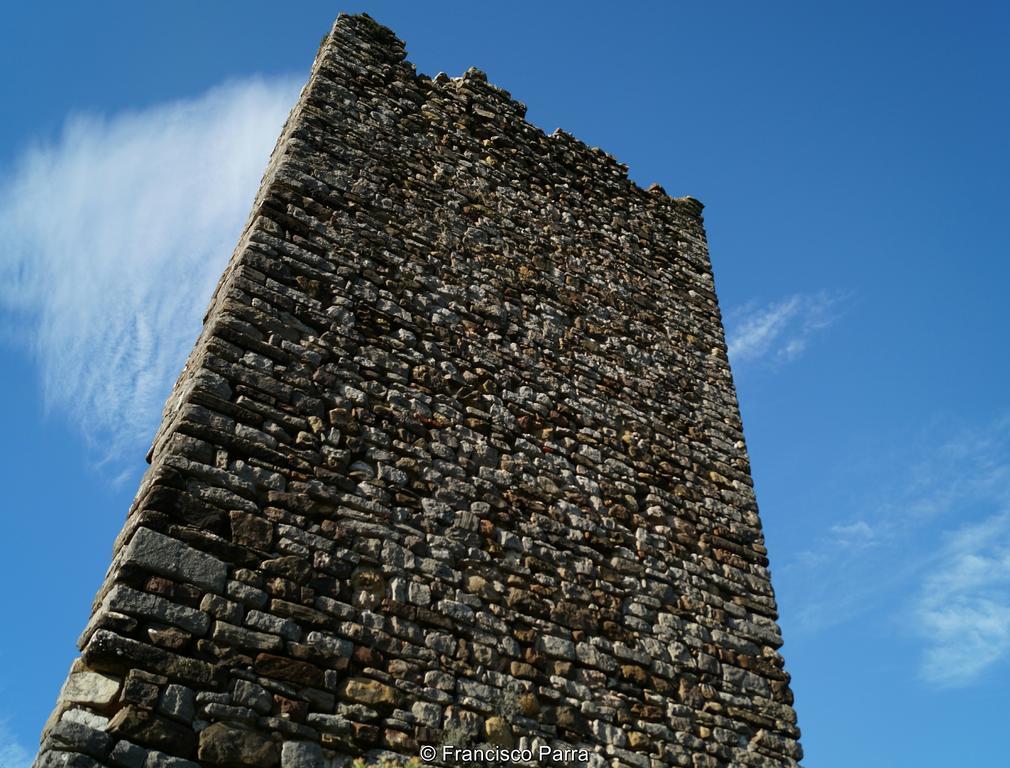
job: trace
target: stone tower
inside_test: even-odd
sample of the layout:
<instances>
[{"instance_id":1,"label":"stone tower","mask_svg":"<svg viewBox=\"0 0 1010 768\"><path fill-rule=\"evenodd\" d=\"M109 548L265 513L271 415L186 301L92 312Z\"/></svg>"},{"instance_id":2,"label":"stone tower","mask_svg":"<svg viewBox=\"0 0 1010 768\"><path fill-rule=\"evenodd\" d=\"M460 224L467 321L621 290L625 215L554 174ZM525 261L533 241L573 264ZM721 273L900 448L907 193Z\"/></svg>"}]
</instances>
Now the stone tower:
<instances>
[{"instance_id":1,"label":"stone tower","mask_svg":"<svg viewBox=\"0 0 1010 768\"><path fill-rule=\"evenodd\" d=\"M794 766L801 753L766 558L698 202L637 187L613 158L559 131L548 136L524 120L524 107L474 69L457 79L416 75L400 40L366 16L341 16L321 45L309 79L280 136L238 246L213 298L201 334L169 399L144 477L41 746L36 766L338 768L354 756L437 748L436 763L487 762L449 749L531 750L540 764L658 766Z\"/></svg>"}]
</instances>

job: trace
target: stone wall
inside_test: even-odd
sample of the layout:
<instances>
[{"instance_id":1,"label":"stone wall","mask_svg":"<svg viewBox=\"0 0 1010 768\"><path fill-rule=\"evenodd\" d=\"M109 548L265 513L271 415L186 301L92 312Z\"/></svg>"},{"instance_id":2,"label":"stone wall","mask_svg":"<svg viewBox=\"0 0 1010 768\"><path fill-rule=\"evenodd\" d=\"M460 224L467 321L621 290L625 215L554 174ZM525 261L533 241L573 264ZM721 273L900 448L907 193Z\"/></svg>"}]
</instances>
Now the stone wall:
<instances>
[{"instance_id":1,"label":"stone wall","mask_svg":"<svg viewBox=\"0 0 1010 768\"><path fill-rule=\"evenodd\" d=\"M634 185L616 160L560 131L549 135L524 121L524 107L474 69L457 79L417 76L398 38L365 16L341 16L319 50L311 76L276 146L247 227L211 304L201 336L167 404L145 475L41 746L37 767L343 766L352 755L417 754L422 745L584 748L592 765L793 766L801 752L766 559L698 202Z\"/></svg>"}]
</instances>

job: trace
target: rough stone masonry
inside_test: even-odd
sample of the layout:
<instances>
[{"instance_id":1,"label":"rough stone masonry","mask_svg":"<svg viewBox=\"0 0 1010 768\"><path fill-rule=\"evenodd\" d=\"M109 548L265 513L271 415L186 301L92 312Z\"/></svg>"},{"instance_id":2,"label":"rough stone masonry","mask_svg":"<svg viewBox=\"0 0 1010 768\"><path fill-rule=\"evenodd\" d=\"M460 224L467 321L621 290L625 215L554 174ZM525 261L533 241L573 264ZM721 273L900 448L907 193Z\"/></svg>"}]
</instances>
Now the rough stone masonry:
<instances>
[{"instance_id":1,"label":"rough stone masonry","mask_svg":"<svg viewBox=\"0 0 1010 768\"><path fill-rule=\"evenodd\" d=\"M795 766L801 753L768 568L698 202L637 187L613 158L559 131L549 135L524 121L524 107L474 69L455 79L417 75L398 38L366 16L341 16L319 49L311 76L277 143L245 231L214 296L199 339L167 404L146 472L40 748L38 768L342 767L355 756L416 755L424 745L586 749L592 766Z\"/></svg>"}]
</instances>

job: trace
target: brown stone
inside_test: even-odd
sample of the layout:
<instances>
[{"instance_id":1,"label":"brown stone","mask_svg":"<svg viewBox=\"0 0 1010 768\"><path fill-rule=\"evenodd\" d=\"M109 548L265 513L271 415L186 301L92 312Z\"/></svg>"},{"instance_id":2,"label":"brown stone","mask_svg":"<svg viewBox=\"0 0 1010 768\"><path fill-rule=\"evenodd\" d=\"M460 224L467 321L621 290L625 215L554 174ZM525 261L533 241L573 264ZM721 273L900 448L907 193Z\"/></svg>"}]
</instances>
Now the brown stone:
<instances>
[{"instance_id":1,"label":"brown stone","mask_svg":"<svg viewBox=\"0 0 1010 768\"><path fill-rule=\"evenodd\" d=\"M202 595L202 591L194 586L177 582L158 576L150 576L145 583L144 591L159 595L174 601L193 606L197 605Z\"/></svg>"},{"instance_id":2,"label":"brown stone","mask_svg":"<svg viewBox=\"0 0 1010 768\"><path fill-rule=\"evenodd\" d=\"M179 651L183 650L192 638L191 634L180 629L172 627L167 627L162 629L148 629L148 636L154 645L175 651Z\"/></svg>"},{"instance_id":3,"label":"brown stone","mask_svg":"<svg viewBox=\"0 0 1010 768\"><path fill-rule=\"evenodd\" d=\"M532 717L540 713L540 706L539 701L536 695L532 693L523 693L518 696L517 702L520 712L525 716Z\"/></svg>"},{"instance_id":4,"label":"brown stone","mask_svg":"<svg viewBox=\"0 0 1010 768\"><path fill-rule=\"evenodd\" d=\"M292 601L296 601L300 599L301 589L297 583L281 576L275 576L266 580L264 588L271 596L285 600Z\"/></svg>"},{"instance_id":5,"label":"brown stone","mask_svg":"<svg viewBox=\"0 0 1010 768\"><path fill-rule=\"evenodd\" d=\"M534 642L537 636L537 634L535 630L531 628L518 628L513 630L513 636L521 643L528 644Z\"/></svg>"},{"instance_id":6,"label":"brown stone","mask_svg":"<svg viewBox=\"0 0 1010 768\"><path fill-rule=\"evenodd\" d=\"M376 725L361 723L352 723L353 737L355 741L364 745L373 745L379 742L381 734L380 730Z\"/></svg>"},{"instance_id":7,"label":"brown stone","mask_svg":"<svg viewBox=\"0 0 1010 768\"><path fill-rule=\"evenodd\" d=\"M620 668L620 676L624 679L629 681L639 686L644 686L648 679L648 675L644 669L636 665L622 665Z\"/></svg>"},{"instance_id":8,"label":"brown stone","mask_svg":"<svg viewBox=\"0 0 1010 768\"><path fill-rule=\"evenodd\" d=\"M353 656L354 661L363 667L380 667L384 666L383 654L373 648L362 645L358 645L354 647Z\"/></svg>"},{"instance_id":9,"label":"brown stone","mask_svg":"<svg viewBox=\"0 0 1010 768\"><path fill-rule=\"evenodd\" d=\"M371 609L376 607L385 595L386 587L385 579L379 570L372 568L358 568L352 573L351 581L352 599L355 605L362 608Z\"/></svg>"},{"instance_id":10,"label":"brown stone","mask_svg":"<svg viewBox=\"0 0 1010 768\"><path fill-rule=\"evenodd\" d=\"M257 673L272 678L314 687L322 687L323 679L323 673L321 669L310 663L265 653L259 653L255 659L255 666Z\"/></svg>"},{"instance_id":11,"label":"brown stone","mask_svg":"<svg viewBox=\"0 0 1010 768\"><path fill-rule=\"evenodd\" d=\"M118 739L125 739L139 745L181 757L189 757L195 748L197 739L192 729L162 717L132 704L127 704L109 722L107 728L108 733Z\"/></svg>"},{"instance_id":12,"label":"brown stone","mask_svg":"<svg viewBox=\"0 0 1010 768\"><path fill-rule=\"evenodd\" d=\"M302 584L311 576L312 570L311 564L300 557L294 556L286 556L263 561L260 566L261 571L266 574L275 574L297 584Z\"/></svg>"},{"instance_id":13,"label":"brown stone","mask_svg":"<svg viewBox=\"0 0 1010 768\"><path fill-rule=\"evenodd\" d=\"M536 668L527 663L514 661L510 663L510 673L515 677L527 679L535 679L538 674Z\"/></svg>"},{"instance_id":14,"label":"brown stone","mask_svg":"<svg viewBox=\"0 0 1010 768\"><path fill-rule=\"evenodd\" d=\"M273 525L269 521L251 514L233 510L230 514L230 522L232 538L234 543L260 551L269 551L273 538Z\"/></svg>"},{"instance_id":15,"label":"brown stone","mask_svg":"<svg viewBox=\"0 0 1010 768\"><path fill-rule=\"evenodd\" d=\"M487 742L493 745L507 748L511 748L515 743L514 735L510 726L504 718L499 716L493 716L485 720L484 725L484 732Z\"/></svg>"},{"instance_id":16,"label":"brown stone","mask_svg":"<svg viewBox=\"0 0 1010 768\"><path fill-rule=\"evenodd\" d=\"M401 731L387 729L383 735L383 745L392 750L403 753L417 752L418 744L414 738L408 734Z\"/></svg>"},{"instance_id":17,"label":"brown stone","mask_svg":"<svg viewBox=\"0 0 1010 768\"><path fill-rule=\"evenodd\" d=\"M581 714L572 706L565 705L557 708L555 716L558 727L572 732L578 734L586 733L587 725L585 720Z\"/></svg>"},{"instance_id":18,"label":"brown stone","mask_svg":"<svg viewBox=\"0 0 1010 768\"><path fill-rule=\"evenodd\" d=\"M396 705L398 698L396 690L392 687L372 679L360 677L344 679L338 689L338 696L345 701L362 704L372 707L377 706L392 707Z\"/></svg>"},{"instance_id":19,"label":"brown stone","mask_svg":"<svg viewBox=\"0 0 1010 768\"><path fill-rule=\"evenodd\" d=\"M401 659L392 659L388 665L387 670L391 676L397 679L408 679L413 680L418 677L416 673L416 667L408 662Z\"/></svg>"},{"instance_id":20,"label":"brown stone","mask_svg":"<svg viewBox=\"0 0 1010 768\"><path fill-rule=\"evenodd\" d=\"M280 750L276 742L253 730L242 729L223 723L214 723L200 732L199 741L198 758L201 762L228 768L272 768L280 763Z\"/></svg>"},{"instance_id":21,"label":"brown stone","mask_svg":"<svg viewBox=\"0 0 1010 768\"><path fill-rule=\"evenodd\" d=\"M636 731L632 731L628 733L628 743L631 748L632 749L639 752L651 752L651 742L646 734Z\"/></svg>"},{"instance_id":22,"label":"brown stone","mask_svg":"<svg viewBox=\"0 0 1010 768\"><path fill-rule=\"evenodd\" d=\"M290 618L302 625L311 626L324 626L328 624L330 619L325 613L306 606L279 599L272 599L270 605L270 612L285 618Z\"/></svg>"},{"instance_id":23,"label":"brown stone","mask_svg":"<svg viewBox=\"0 0 1010 768\"><path fill-rule=\"evenodd\" d=\"M277 711L281 716L286 717L296 722L303 722L307 716L309 711L309 703L306 701L288 698L279 694L274 694L273 698L276 704Z\"/></svg>"},{"instance_id":24,"label":"brown stone","mask_svg":"<svg viewBox=\"0 0 1010 768\"><path fill-rule=\"evenodd\" d=\"M573 665L572 662L566 661L552 661L551 666L554 675L561 677L568 677L571 673Z\"/></svg>"},{"instance_id":25,"label":"brown stone","mask_svg":"<svg viewBox=\"0 0 1010 768\"><path fill-rule=\"evenodd\" d=\"M466 590L488 601L493 601L497 599L497 595L490 583L480 575L472 574L466 578Z\"/></svg>"},{"instance_id":26,"label":"brown stone","mask_svg":"<svg viewBox=\"0 0 1010 768\"><path fill-rule=\"evenodd\" d=\"M134 669L129 673L124 681L120 698L123 703L131 704L144 709L155 709L160 693L160 686L167 683L167 678L152 675L143 671Z\"/></svg>"},{"instance_id":27,"label":"brown stone","mask_svg":"<svg viewBox=\"0 0 1010 768\"><path fill-rule=\"evenodd\" d=\"M649 686L659 693L671 693L675 690L673 684L668 680L659 676L651 676L649 679Z\"/></svg>"}]
</instances>

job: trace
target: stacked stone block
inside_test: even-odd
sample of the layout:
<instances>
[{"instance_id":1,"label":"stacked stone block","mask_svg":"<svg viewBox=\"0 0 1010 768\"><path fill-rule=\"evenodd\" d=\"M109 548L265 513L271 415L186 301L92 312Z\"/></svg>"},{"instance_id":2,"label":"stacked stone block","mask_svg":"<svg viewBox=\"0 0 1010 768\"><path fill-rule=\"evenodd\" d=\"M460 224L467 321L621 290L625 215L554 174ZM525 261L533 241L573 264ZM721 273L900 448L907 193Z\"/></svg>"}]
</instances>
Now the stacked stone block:
<instances>
[{"instance_id":1,"label":"stacked stone block","mask_svg":"<svg viewBox=\"0 0 1010 768\"><path fill-rule=\"evenodd\" d=\"M794 766L801 753L768 569L698 202L636 187L616 160L560 131L547 135L524 120L524 107L474 69L457 79L417 75L398 38L366 16L341 16L319 50L311 76L278 141L245 231L213 298L201 335L167 404L144 477L40 748L38 768L320 767L343 766L354 756L416 755L423 745L585 749L593 766Z\"/></svg>"}]
</instances>

